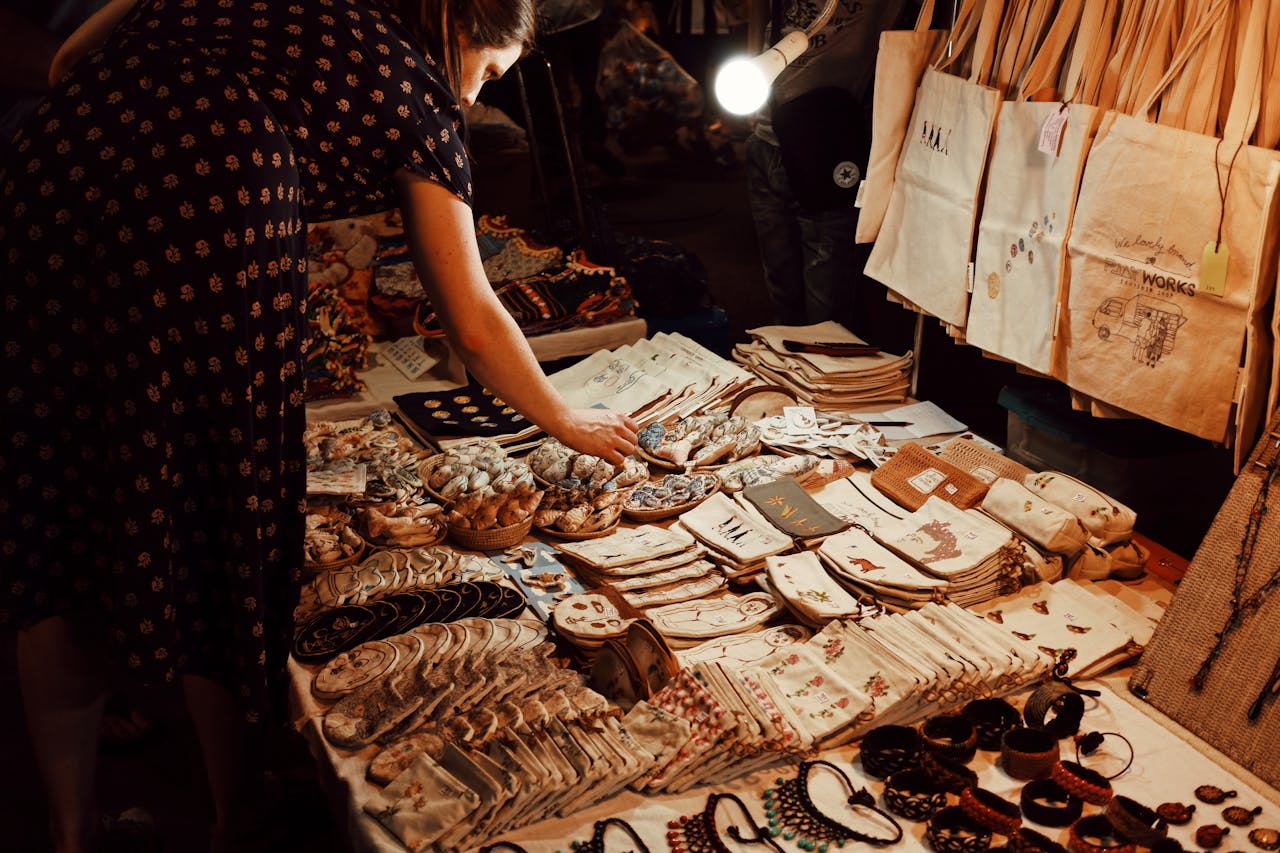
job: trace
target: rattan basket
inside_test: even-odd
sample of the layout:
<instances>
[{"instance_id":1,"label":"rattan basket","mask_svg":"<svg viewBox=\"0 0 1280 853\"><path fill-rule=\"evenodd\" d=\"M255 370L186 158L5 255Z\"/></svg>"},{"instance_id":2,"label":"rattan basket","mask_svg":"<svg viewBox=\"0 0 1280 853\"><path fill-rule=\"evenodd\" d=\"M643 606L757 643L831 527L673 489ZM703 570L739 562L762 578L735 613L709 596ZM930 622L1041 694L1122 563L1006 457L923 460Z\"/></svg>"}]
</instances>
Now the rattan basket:
<instances>
[{"instance_id":1,"label":"rattan basket","mask_svg":"<svg viewBox=\"0 0 1280 853\"><path fill-rule=\"evenodd\" d=\"M649 523L662 520L676 516L694 508L721 490L723 484L718 476L716 486L698 499L673 506L653 509L632 509L628 507L624 500L622 513L624 517L631 521L641 523Z\"/></svg>"},{"instance_id":2,"label":"rattan basket","mask_svg":"<svg viewBox=\"0 0 1280 853\"><path fill-rule=\"evenodd\" d=\"M503 527L475 530L447 524L447 536L455 544L465 549L481 551L503 550L522 542L532 529L533 520L532 513L524 521Z\"/></svg>"},{"instance_id":3,"label":"rattan basket","mask_svg":"<svg viewBox=\"0 0 1280 853\"><path fill-rule=\"evenodd\" d=\"M340 559L324 562L304 561L303 569L305 573L314 576L330 570L345 568L355 564L360 561L369 550L368 542L362 536L360 545L349 555Z\"/></svg>"},{"instance_id":4,"label":"rattan basket","mask_svg":"<svg viewBox=\"0 0 1280 853\"><path fill-rule=\"evenodd\" d=\"M450 502L443 497L439 492L428 485L428 481L431 474L443 459L444 454L437 454L429 457L419 464L417 472L418 476L422 483L424 491L438 503L447 506Z\"/></svg>"}]
</instances>

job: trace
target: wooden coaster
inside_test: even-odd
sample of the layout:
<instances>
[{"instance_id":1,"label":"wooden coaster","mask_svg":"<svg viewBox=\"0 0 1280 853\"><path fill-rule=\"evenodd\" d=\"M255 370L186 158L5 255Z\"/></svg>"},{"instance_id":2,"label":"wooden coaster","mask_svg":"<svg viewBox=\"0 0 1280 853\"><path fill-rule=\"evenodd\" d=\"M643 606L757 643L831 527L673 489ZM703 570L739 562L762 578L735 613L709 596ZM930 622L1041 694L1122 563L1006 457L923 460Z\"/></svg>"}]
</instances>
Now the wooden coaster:
<instances>
[{"instance_id":1,"label":"wooden coaster","mask_svg":"<svg viewBox=\"0 0 1280 853\"><path fill-rule=\"evenodd\" d=\"M354 647L364 640L369 633L380 624L384 611L375 612L369 605L346 605L322 612L299 631L294 640L293 656L302 663L324 662L335 655Z\"/></svg>"},{"instance_id":2,"label":"wooden coaster","mask_svg":"<svg viewBox=\"0 0 1280 853\"><path fill-rule=\"evenodd\" d=\"M312 684L312 694L321 702L333 702L363 685L380 678L394 667L399 662L400 652L396 645L380 640L374 640L359 645L347 652L339 653L332 658L317 672Z\"/></svg>"}]
</instances>

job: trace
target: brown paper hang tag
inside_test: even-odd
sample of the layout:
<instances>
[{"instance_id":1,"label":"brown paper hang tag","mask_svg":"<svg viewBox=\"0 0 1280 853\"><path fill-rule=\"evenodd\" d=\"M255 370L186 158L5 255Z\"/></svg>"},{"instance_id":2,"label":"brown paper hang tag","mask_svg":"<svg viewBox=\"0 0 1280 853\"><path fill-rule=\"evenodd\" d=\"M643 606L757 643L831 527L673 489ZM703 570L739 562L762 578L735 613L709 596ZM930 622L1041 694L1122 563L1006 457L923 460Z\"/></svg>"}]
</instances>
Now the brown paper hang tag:
<instances>
[{"instance_id":1,"label":"brown paper hang tag","mask_svg":"<svg viewBox=\"0 0 1280 853\"><path fill-rule=\"evenodd\" d=\"M1068 105L1064 102L1059 109L1050 114L1042 126L1038 143L1038 149L1042 152L1054 157L1058 156L1068 115Z\"/></svg>"},{"instance_id":2,"label":"brown paper hang tag","mask_svg":"<svg viewBox=\"0 0 1280 853\"><path fill-rule=\"evenodd\" d=\"M1199 268L1199 274L1198 291L1221 297L1225 295L1225 289L1229 256L1229 249L1225 244L1211 241L1206 244Z\"/></svg>"}]
</instances>

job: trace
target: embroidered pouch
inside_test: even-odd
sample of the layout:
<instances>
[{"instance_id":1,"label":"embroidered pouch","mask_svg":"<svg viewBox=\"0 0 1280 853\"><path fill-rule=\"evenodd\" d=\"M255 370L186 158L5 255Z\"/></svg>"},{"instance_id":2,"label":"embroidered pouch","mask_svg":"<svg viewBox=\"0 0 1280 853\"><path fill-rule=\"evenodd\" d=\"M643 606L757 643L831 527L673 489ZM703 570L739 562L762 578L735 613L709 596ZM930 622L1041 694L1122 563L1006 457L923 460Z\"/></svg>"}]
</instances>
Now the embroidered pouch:
<instances>
[{"instance_id":1,"label":"embroidered pouch","mask_svg":"<svg viewBox=\"0 0 1280 853\"><path fill-rule=\"evenodd\" d=\"M982 502L982 509L1011 529L1025 536L1045 551L1069 556L1078 553L1089 539L1089 532L1073 513L1041 497L1020 483L1000 477L993 482Z\"/></svg>"},{"instance_id":2,"label":"embroidered pouch","mask_svg":"<svg viewBox=\"0 0 1280 853\"><path fill-rule=\"evenodd\" d=\"M1060 472L1047 471L1025 477L1023 484L1048 501L1068 510L1081 521L1101 547L1125 541L1131 537L1136 521L1136 513L1107 495L1076 479Z\"/></svg>"}]
</instances>

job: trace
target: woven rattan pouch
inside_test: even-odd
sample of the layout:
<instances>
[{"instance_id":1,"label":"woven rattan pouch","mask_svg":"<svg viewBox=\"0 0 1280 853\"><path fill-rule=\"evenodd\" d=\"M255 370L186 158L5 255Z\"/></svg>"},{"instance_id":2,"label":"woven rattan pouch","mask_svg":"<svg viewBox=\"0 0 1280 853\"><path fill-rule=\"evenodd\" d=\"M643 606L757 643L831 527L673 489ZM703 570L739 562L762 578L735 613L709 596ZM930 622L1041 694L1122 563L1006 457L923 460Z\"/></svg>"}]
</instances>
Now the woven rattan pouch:
<instances>
[{"instance_id":1,"label":"woven rattan pouch","mask_svg":"<svg viewBox=\"0 0 1280 853\"><path fill-rule=\"evenodd\" d=\"M949 462L983 482L990 484L998 478L1006 478L1022 483L1025 476L1035 473L1027 467L1005 456L991 450L974 440L961 437L953 440L944 445L939 453L939 458Z\"/></svg>"},{"instance_id":2,"label":"woven rattan pouch","mask_svg":"<svg viewBox=\"0 0 1280 853\"><path fill-rule=\"evenodd\" d=\"M903 445L891 459L871 473L872 484L880 491L902 506L913 511L919 509L930 496L935 496L962 509L971 508L981 501L987 490L987 484L948 462L944 461L915 442L910 442Z\"/></svg>"},{"instance_id":3,"label":"woven rattan pouch","mask_svg":"<svg viewBox=\"0 0 1280 853\"><path fill-rule=\"evenodd\" d=\"M1276 761L1276 746L1280 741L1280 704L1275 696L1280 663L1280 583L1273 580L1280 568L1280 528L1266 504L1280 504L1277 456L1280 452L1280 420L1277 416L1233 486L1196 553L1128 684L1133 692L1273 786L1280 786L1280 762ZM1233 596L1238 578L1243 580L1239 594ZM1233 599L1242 605L1233 611Z\"/></svg>"}]
</instances>

